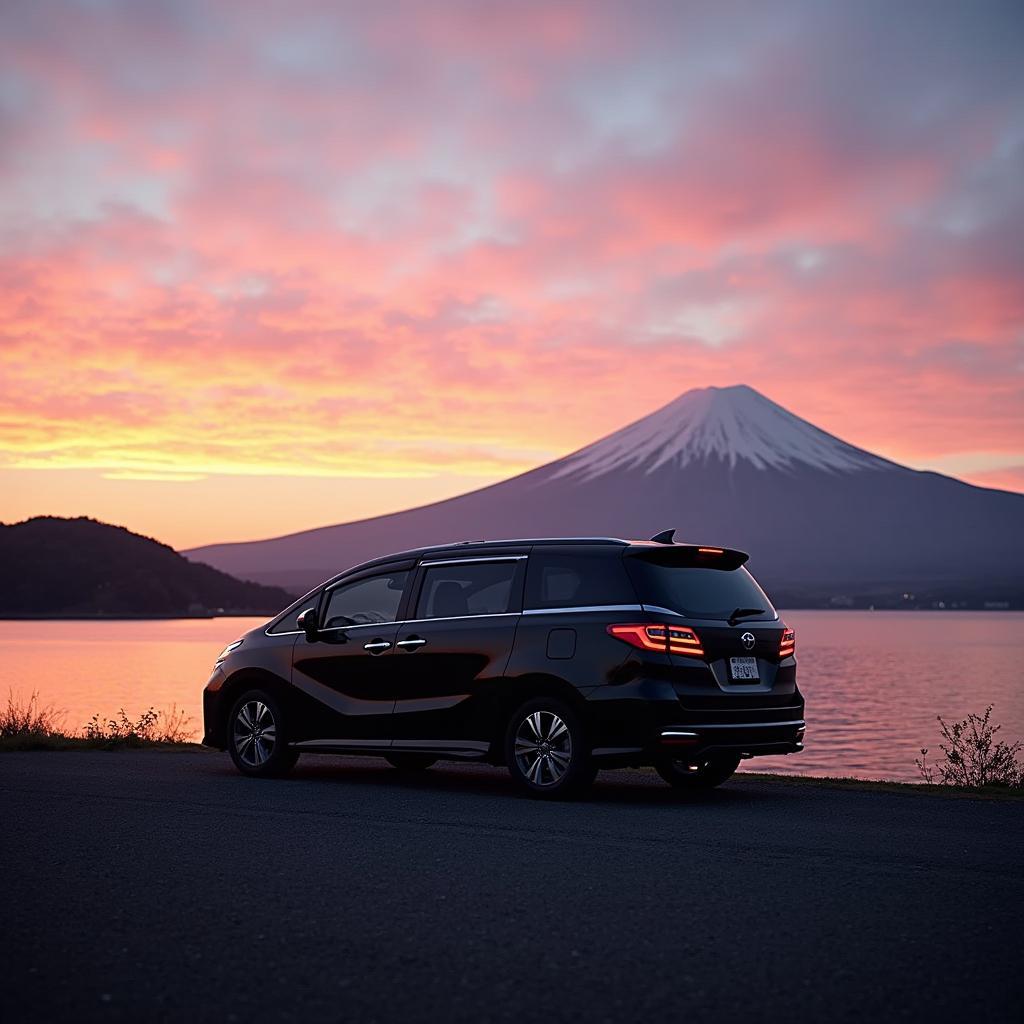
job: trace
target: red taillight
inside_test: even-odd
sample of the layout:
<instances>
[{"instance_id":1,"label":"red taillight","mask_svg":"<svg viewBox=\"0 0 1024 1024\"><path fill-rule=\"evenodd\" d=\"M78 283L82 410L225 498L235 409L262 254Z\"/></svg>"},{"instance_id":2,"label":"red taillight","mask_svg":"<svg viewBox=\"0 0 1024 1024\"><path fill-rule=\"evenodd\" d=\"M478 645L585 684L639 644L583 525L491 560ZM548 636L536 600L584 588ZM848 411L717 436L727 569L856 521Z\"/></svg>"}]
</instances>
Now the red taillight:
<instances>
[{"instance_id":1,"label":"red taillight","mask_svg":"<svg viewBox=\"0 0 1024 1024\"><path fill-rule=\"evenodd\" d=\"M785 658L794 654L795 650L795 633L793 629L785 628L780 641L779 658Z\"/></svg>"},{"instance_id":2,"label":"red taillight","mask_svg":"<svg viewBox=\"0 0 1024 1024\"><path fill-rule=\"evenodd\" d=\"M607 626L607 633L640 649L659 652L666 652L704 658L704 652L697 634L691 628L664 624L616 624Z\"/></svg>"}]
</instances>

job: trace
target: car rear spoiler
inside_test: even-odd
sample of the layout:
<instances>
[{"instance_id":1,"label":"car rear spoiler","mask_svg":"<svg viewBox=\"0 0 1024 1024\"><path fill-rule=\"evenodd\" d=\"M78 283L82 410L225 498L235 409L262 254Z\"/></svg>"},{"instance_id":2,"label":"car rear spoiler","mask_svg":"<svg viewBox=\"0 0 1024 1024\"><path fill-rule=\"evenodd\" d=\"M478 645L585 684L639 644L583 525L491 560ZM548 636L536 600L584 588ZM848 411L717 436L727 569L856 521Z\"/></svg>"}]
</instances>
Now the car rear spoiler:
<instances>
[{"instance_id":1,"label":"car rear spoiler","mask_svg":"<svg viewBox=\"0 0 1024 1024\"><path fill-rule=\"evenodd\" d=\"M672 567L701 567L728 570L736 569L745 563L749 557L748 553L737 549L725 548L708 545L687 544L661 539L667 534L660 534L650 541L631 541L624 553L624 557L633 557L660 565ZM674 531L665 531L670 536Z\"/></svg>"}]
</instances>

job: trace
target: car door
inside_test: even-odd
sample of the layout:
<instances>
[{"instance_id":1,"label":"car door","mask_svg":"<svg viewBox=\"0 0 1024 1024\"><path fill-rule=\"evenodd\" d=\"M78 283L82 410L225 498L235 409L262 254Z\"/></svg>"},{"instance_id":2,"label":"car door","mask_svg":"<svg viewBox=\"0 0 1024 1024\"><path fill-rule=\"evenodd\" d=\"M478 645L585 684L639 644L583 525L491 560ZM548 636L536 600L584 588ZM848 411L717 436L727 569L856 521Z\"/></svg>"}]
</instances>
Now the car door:
<instances>
[{"instance_id":1,"label":"car door","mask_svg":"<svg viewBox=\"0 0 1024 1024\"><path fill-rule=\"evenodd\" d=\"M489 556L424 560L417 571L408 618L399 625L394 658L398 683L393 729L396 747L428 748L471 755L487 752L492 724L495 686L503 679L520 617L526 554L504 554Z\"/></svg>"},{"instance_id":2,"label":"car door","mask_svg":"<svg viewBox=\"0 0 1024 1024\"><path fill-rule=\"evenodd\" d=\"M292 685L319 704L315 725L307 724L304 733L324 741L337 740L365 746L390 745L392 713L396 694L394 671L395 643L399 617L414 563L410 561L345 578L325 590L318 607L318 633L315 642L299 635L293 651Z\"/></svg>"}]
</instances>

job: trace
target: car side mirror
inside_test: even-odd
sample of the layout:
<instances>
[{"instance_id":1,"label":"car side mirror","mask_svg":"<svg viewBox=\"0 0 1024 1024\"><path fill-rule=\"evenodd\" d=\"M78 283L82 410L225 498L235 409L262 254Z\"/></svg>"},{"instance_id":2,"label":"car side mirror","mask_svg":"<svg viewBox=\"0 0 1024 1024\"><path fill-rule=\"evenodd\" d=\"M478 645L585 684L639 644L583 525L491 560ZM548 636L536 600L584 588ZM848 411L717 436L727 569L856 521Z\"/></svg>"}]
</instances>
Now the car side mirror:
<instances>
[{"instance_id":1,"label":"car side mirror","mask_svg":"<svg viewBox=\"0 0 1024 1024\"><path fill-rule=\"evenodd\" d=\"M317 642L319 633L318 629L316 608L312 607L304 610L297 618L296 622L298 627L305 634L305 638L309 643Z\"/></svg>"}]
</instances>

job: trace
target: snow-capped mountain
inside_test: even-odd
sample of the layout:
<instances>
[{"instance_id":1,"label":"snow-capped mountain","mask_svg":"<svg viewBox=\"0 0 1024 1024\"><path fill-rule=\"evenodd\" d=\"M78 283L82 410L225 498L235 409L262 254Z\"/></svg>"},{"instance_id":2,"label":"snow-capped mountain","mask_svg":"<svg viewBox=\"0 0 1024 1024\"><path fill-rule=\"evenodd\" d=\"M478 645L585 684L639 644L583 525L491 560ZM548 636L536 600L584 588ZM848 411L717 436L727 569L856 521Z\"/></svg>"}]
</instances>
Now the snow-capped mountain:
<instances>
[{"instance_id":1,"label":"snow-capped mountain","mask_svg":"<svg viewBox=\"0 0 1024 1024\"><path fill-rule=\"evenodd\" d=\"M739 548L751 552L751 568L768 587L790 601L823 601L831 595L919 592L955 585L999 599L1007 592L1024 593L1024 495L975 487L939 474L912 470L850 445L795 416L747 386L691 390L655 412L563 458L500 483L458 497L393 514L303 532L261 542L216 545L190 550L185 554L238 577L300 589L351 565L394 550L459 540L530 536L597 535L645 538L674 527L678 539Z\"/></svg>"},{"instance_id":2,"label":"snow-capped mountain","mask_svg":"<svg viewBox=\"0 0 1024 1024\"><path fill-rule=\"evenodd\" d=\"M665 468L683 469L691 463L717 458L734 467L741 459L760 469L810 467L835 472L868 468L892 468L896 465L850 445L795 416L745 384L726 388L712 387L690 390L655 412L563 459L556 477L589 478L641 466L647 475Z\"/></svg>"}]
</instances>

